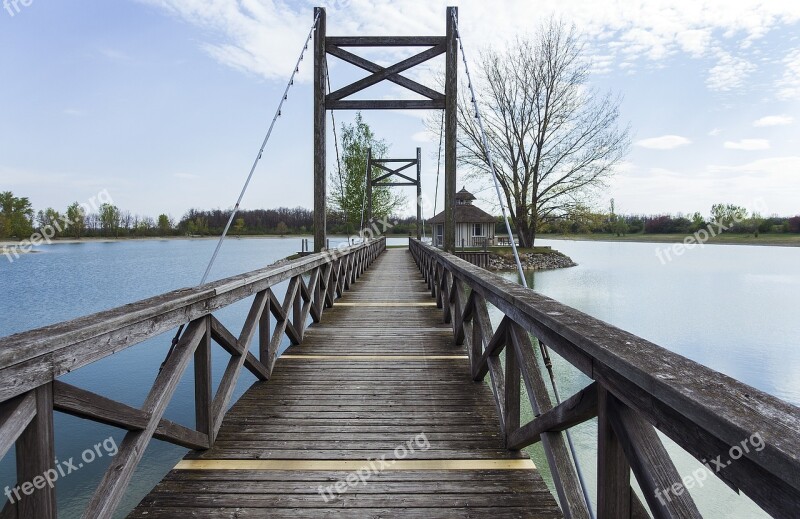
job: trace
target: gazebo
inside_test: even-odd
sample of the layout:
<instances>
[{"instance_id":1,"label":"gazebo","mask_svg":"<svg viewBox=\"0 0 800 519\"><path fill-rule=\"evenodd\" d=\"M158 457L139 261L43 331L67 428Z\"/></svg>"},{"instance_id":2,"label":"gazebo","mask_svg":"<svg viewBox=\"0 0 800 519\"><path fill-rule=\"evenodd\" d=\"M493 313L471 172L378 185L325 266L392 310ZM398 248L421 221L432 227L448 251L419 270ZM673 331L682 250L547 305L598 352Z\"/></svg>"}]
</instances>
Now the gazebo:
<instances>
[{"instance_id":1,"label":"gazebo","mask_svg":"<svg viewBox=\"0 0 800 519\"><path fill-rule=\"evenodd\" d=\"M496 218L472 204L476 197L464 188L455 195L454 219L455 225L455 247L481 247L494 244ZM443 247L445 212L440 212L429 220L432 227L432 241L434 246Z\"/></svg>"}]
</instances>

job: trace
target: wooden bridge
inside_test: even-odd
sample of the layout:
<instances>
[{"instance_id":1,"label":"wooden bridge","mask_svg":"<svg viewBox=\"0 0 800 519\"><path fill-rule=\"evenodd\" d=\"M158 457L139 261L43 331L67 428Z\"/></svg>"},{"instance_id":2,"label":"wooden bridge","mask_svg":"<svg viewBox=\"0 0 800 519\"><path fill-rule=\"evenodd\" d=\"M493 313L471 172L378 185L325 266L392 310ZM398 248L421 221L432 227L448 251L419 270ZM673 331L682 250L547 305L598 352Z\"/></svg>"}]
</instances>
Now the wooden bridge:
<instances>
[{"instance_id":1,"label":"wooden bridge","mask_svg":"<svg viewBox=\"0 0 800 519\"><path fill-rule=\"evenodd\" d=\"M88 518L113 516L152 437L192 449L132 513L132 517L529 517L589 517L564 435L566 428L598 418L596 510L599 518L701 517L688 491L674 491L683 481L656 433L656 428L700 460L730 459L730 463L712 473L776 517L800 517L800 409L413 239L409 249L386 249L383 238L341 250L328 251L190 289L180 290L102 313L0 339L0 455L16 445L20 485L54 469L53 414L54 410L128 430L84 515ZM57 380L63 374L181 326L186 324L140 410ZM542 377L536 344L542 341L595 382L556 406ZM188 428L164 418L164 412L191 358L194 362L196 428ZM56 518L55 490L44 486L3 509L2 517ZM247 297L253 302L241 333L235 337L212 313ZM556 493L553 498L529 458L518 449L542 441ZM212 395L210 354L214 342L232 355L216 392ZM236 382L245 369L259 380L229 409ZM521 391L527 392L535 419L521 424ZM744 448L755 434L764 442L760 450ZM294 344L280 357L277 352L284 335ZM643 503L631 489L631 473L642 489ZM272 289L289 281L282 302ZM489 304L503 314L502 319L490 321Z\"/></svg>"}]
</instances>

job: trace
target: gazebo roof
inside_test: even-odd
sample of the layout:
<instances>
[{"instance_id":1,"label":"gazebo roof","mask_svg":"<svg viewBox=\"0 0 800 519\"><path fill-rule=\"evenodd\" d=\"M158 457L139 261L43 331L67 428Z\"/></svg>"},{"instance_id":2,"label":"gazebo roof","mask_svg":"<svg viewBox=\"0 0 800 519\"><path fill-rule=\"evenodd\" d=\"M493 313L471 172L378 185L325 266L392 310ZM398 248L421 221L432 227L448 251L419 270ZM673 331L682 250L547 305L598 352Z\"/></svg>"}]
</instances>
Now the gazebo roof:
<instances>
[{"instance_id":1,"label":"gazebo roof","mask_svg":"<svg viewBox=\"0 0 800 519\"><path fill-rule=\"evenodd\" d=\"M476 197L465 189L463 186L461 190L455 194L455 199L458 200L462 200L471 201L476 200Z\"/></svg>"},{"instance_id":2,"label":"gazebo roof","mask_svg":"<svg viewBox=\"0 0 800 519\"><path fill-rule=\"evenodd\" d=\"M454 205L454 219L455 223L492 223L496 221L496 218L476 206L468 204ZM440 212L429 220L430 223L444 223L445 219L444 212Z\"/></svg>"}]
</instances>

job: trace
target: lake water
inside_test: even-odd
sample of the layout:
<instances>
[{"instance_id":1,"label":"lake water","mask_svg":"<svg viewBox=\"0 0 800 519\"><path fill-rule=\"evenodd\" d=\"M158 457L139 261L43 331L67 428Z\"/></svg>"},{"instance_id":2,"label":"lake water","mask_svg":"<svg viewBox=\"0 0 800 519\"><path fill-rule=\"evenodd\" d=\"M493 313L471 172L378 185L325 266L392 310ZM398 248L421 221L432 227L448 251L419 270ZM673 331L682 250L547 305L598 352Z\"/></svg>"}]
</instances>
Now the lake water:
<instances>
[{"instance_id":1,"label":"lake water","mask_svg":"<svg viewBox=\"0 0 800 519\"><path fill-rule=\"evenodd\" d=\"M553 241L541 240L539 244L551 245L572 257L580 266L568 269L530 274L529 284L540 292L793 403L800 404L800 351L792 347L800 333L796 310L800 305L800 248L729 246L708 246L690 251L663 266L654 253L658 244ZM0 283L4 304L0 317L0 336L66 320L197 283L216 243L212 240L153 240L103 243L59 244L41 249L41 253L23 256L11 265L0 255ZM166 334L67 375L62 380L132 405L141 406L167 350L171 337ZM300 250L300 238L230 239L225 243L212 275L212 280L255 269ZM79 456L83 450L112 436L117 446L123 435L119 430L56 413L56 451L60 460ZM118 515L123 516L183 455L186 450L154 440L147 451ZM58 482L60 517L78 517L108 463L106 455ZM718 481L709 479L702 488L692 491L705 517L748 518L764 515L745 498L737 497ZM194 424L193 388L191 370L180 384L166 417L190 427ZM588 423L575 429L574 438L590 487L594 486L596 424ZM564 397L581 388L588 380L565 363L556 361L557 374ZM230 330L240 330L249 305L246 301L215 313ZM13 451L0 464L0 489L15 481ZM687 475L701 465L671 445L681 475ZM229 355L217 347L213 356L215 385L220 379ZM234 399L241 395L255 379L246 374L240 379ZM538 465L545 467L542 453L535 447L530 450ZM406 238L389 238L389 244L406 244Z\"/></svg>"},{"instance_id":2,"label":"lake water","mask_svg":"<svg viewBox=\"0 0 800 519\"><path fill-rule=\"evenodd\" d=\"M715 245L689 250L665 264L656 257L656 249L669 246L664 244L547 240L539 240L536 245L549 245L573 258L579 265L573 268L528 274L528 285L539 292L796 405L800 404L800 351L797 347L800 327L797 311L800 305L800 248ZM712 475L701 486L693 488L691 493L704 517L748 519L768 516L744 496L738 496ZM589 488L596 488L596 420L573 429L573 437ZM554 362L561 395L565 398L591 381L565 362L555 358ZM681 476L689 476L701 467L700 463L663 436ZM547 466L541 448L533 447L530 452L538 466ZM516 276L510 273L506 277L517 280Z\"/></svg>"}]
</instances>

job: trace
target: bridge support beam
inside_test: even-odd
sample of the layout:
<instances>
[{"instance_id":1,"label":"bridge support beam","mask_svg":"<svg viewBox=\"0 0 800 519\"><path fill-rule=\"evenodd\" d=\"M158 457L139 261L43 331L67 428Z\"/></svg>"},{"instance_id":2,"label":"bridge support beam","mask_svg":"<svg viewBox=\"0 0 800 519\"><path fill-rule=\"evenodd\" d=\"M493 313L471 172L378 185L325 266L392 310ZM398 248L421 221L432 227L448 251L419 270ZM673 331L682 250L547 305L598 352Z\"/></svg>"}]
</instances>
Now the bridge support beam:
<instances>
[{"instance_id":1,"label":"bridge support beam","mask_svg":"<svg viewBox=\"0 0 800 519\"><path fill-rule=\"evenodd\" d=\"M314 179L315 200L314 211L315 253L322 249L325 241L326 165L325 150L326 110L445 110L445 220L444 248L450 251L455 250L455 224L453 220L456 188L457 72L458 49L456 23L457 7L448 7L446 13L446 36L326 36L325 8L317 7L314 12L319 17L314 37ZM417 237L421 239L422 233L420 149L415 159L368 159L367 203L365 208L368 222L375 217L371 194L373 187L417 186ZM446 53L445 93L441 93L405 76L406 71ZM352 47L429 47L418 54L387 67L361 57L346 49ZM326 94L327 76L327 54L371 73L366 77ZM384 82L392 82L426 99L352 99L351 96L372 86ZM407 167L417 165L417 178L400 174L406 167L392 169L381 167L386 171L373 178L370 164L381 166L381 162L407 162ZM380 182L389 178L385 173L400 175L406 182Z\"/></svg>"},{"instance_id":2,"label":"bridge support beam","mask_svg":"<svg viewBox=\"0 0 800 519\"><path fill-rule=\"evenodd\" d=\"M327 194L326 155L326 79L327 75L326 54L326 13L324 8L317 6L314 10L314 15L317 20L316 30L314 34L314 74L313 78L314 100L314 111L313 115L314 123L314 156L313 160L314 178L314 252L322 251L326 243L326 198Z\"/></svg>"},{"instance_id":3,"label":"bridge support beam","mask_svg":"<svg viewBox=\"0 0 800 519\"><path fill-rule=\"evenodd\" d=\"M417 213L416 220L417 239L421 241L422 235L422 200L421 177L421 148L417 146L417 186L416 201Z\"/></svg>"},{"instance_id":4,"label":"bridge support beam","mask_svg":"<svg viewBox=\"0 0 800 519\"><path fill-rule=\"evenodd\" d=\"M456 187L457 112L457 61L456 20L458 13L458 7L447 7L446 37L445 104L444 153L445 157L445 190L444 201L445 221L443 248L449 252L455 252L455 229L454 214Z\"/></svg>"}]
</instances>

